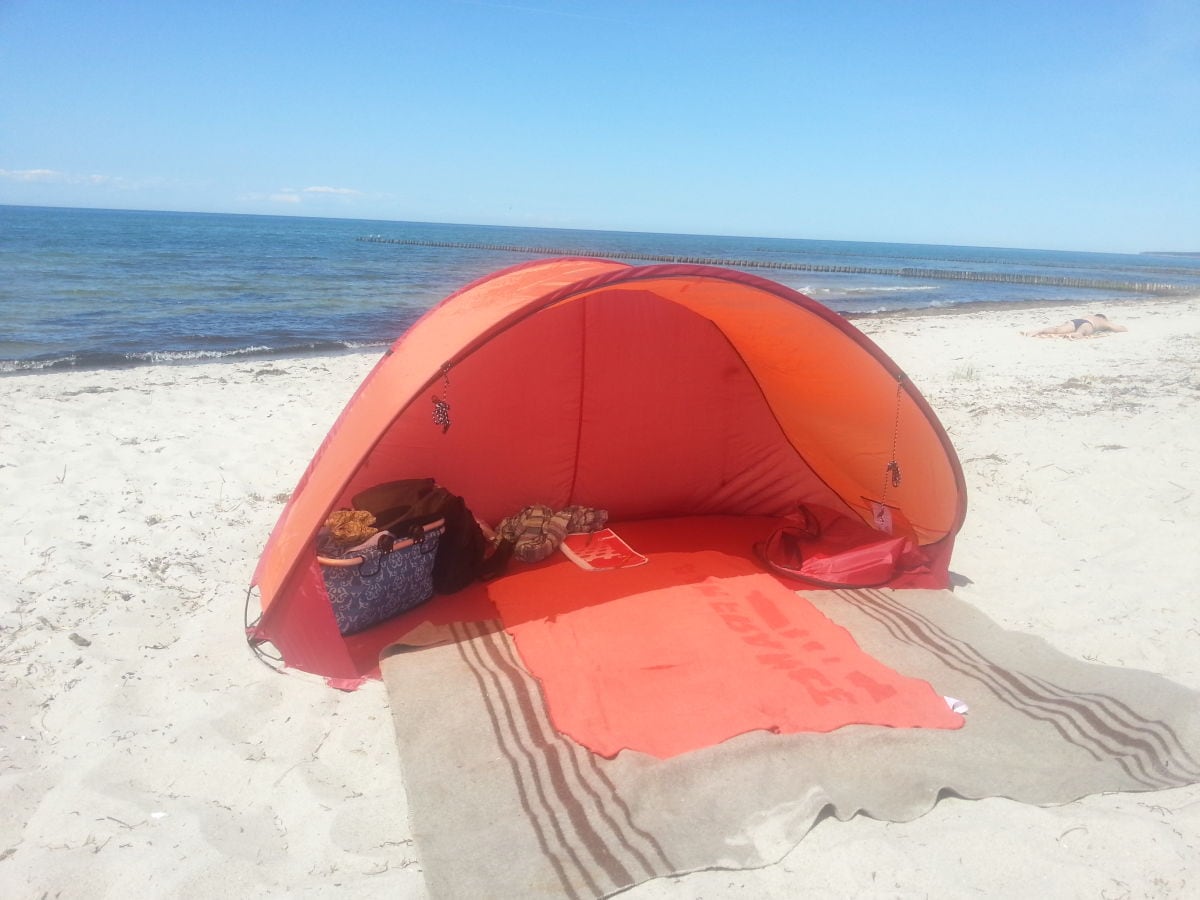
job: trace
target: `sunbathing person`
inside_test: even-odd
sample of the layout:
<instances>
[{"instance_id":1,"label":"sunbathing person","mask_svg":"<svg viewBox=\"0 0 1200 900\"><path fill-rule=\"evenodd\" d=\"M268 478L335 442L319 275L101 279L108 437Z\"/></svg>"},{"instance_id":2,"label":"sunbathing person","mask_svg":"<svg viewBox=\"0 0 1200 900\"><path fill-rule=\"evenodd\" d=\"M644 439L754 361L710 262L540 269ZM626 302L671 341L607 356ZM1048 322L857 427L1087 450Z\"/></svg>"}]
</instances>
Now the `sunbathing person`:
<instances>
[{"instance_id":1,"label":"sunbathing person","mask_svg":"<svg viewBox=\"0 0 1200 900\"><path fill-rule=\"evenodd\" d=\"M1086 338L1100 333L1117 332L1124 332L1128 330L1126 326L1113 323L1103 314L1098 313L1084 318L1077 318L1058 325L1046 327L1036 331L1024 331L1023 335L1042 337L1046 336L1074 338Z\"/></svg>"}]
</instances>

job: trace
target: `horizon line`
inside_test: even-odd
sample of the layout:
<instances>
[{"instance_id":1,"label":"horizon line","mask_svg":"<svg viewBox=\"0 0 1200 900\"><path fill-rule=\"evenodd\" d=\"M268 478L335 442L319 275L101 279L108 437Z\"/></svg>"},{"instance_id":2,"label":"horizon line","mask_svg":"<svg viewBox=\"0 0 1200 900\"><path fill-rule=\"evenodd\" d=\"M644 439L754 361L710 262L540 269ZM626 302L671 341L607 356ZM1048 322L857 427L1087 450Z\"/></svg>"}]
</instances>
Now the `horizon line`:
<instances>
[{"instance_id":1,"label":"horizon line","mask_svg":"<svg viewBox=\"0 0 1200 900\"><path fill-rule=\"evenodd\" d=\"M776 240L845 244L869 244L885 246L917 246L968 249L1108 255L1200 257L1200 250L1089 250L973 244L867 240L803 237L760 234L721 234L712 232L661 231L614 228L547 226L406 219L366 218L355 216L319 215L277 212L242 212L95 206L81 206L0 202L0 207L29 209L198 215L370 222L444 226L603 233Z\"/></svg>"}]
</instances>

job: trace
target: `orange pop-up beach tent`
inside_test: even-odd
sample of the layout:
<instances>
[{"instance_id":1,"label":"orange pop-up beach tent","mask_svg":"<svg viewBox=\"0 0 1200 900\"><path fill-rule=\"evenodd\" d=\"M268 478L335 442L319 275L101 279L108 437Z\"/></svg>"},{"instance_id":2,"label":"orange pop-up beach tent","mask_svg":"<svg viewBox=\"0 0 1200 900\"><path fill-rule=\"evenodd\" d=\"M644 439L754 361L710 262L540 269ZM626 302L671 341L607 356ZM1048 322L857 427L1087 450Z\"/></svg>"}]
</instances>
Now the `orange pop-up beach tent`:
<instances>
[{"instance_id":1,"label":"orange pop-up beach tent","mask_svg":"<svg viewBox=\"0 0 1200 900\"><path fill-rule=\"evenodd\" d=\"M870 340L840 316L790 288L741 271L685 264L635 266L587 257L532 261L494 273L464 288L433 308L388 350L348 403L311 462L275 526L253 576L263 613L250 632L253 642L271 642L287 665L325 675L335 684L351 685L369 671L388 634L385 626L345 639L337 631L315 557L314 538L329 513L369 486L402 478L432 477L463 498L478 518L493 523L531 503L604 507L612 524L698 517L780 517L803 502L870 523L881 502L903 514L928 561L921 574L906 576L905 586L945 587L952 544L965 515L964 481L953 446L928 405L896 365ZM449 426L434 416L442 402Z\"/></svg>"}]
</instances>

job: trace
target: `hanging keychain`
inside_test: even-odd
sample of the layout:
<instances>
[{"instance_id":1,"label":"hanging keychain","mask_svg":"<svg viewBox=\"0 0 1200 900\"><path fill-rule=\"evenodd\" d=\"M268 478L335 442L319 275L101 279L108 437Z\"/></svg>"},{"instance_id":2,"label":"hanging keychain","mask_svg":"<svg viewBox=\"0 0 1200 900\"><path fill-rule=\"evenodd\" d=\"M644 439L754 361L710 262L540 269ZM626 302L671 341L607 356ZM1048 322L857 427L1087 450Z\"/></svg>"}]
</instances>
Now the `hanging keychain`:
<instances>
[{"instance_id":1,"label":"hanging keychain","mask_svg":"<svg viewBox=\"0 0 1200 900\"><path fill-rule=\"evenodd\" d=\"M896 458L897 452L901 402L903 391L903 383L906 377L902 374L897 377L896 401L891 458L885 468L883 487L881 501L886 502L889 485L898 488L902 480L900 466Z\"/></svg>"},{"instance_id":2,"label":"hanging keychain","mask_svg":"<svg viewBox=\"0 0 1200 900\"><path fill-rule=\"evenodd\" d=\"M898 443L900 409L904 376L900 375L897 383L896 406L891 453L891 458L885 467L881 496L879 501L869 501L876 530L889 534L893 533L894 528L891 509L887 504L888 487L898 488L902 480L900 465L896 459Z\"/></svg>"},{"instance_id":3,"label":"hanging keychain","mask_svg":"<svg viewBox=\"0 0 1200 900\"><path fill-rule=\"evenodd\" d=\"M451 423L449 398L448 400L450 362L443 364L441 371L443 378L443 392L441 398L436 394L432 395L433 410L432 417L435 424L441 426L443 435L449 430Z\"/></svg>"}]
</instances>

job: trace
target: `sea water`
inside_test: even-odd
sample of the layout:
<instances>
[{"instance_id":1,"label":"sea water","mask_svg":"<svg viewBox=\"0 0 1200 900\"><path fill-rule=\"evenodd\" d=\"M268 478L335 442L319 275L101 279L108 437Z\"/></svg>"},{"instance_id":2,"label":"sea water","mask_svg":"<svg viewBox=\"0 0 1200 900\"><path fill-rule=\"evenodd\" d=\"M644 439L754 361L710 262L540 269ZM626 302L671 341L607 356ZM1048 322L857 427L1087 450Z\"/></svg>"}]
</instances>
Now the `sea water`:
<instances>
[{"instance_id":1,"label":"sea water","mask_svg":"<svg viewBox=\"0 0 1200 900\"><path fill-rule=\"evenodd\" d=\"M456 289L492 271L546 255L531 249L586 253L639 262L660 258L701 259L748 270L799 290L836 311L853 314L976 303L1056 302L1065 305L1064 318L1102 308L1106 301L1173 293L1200 294L1200 259L1186 256L1110 254L725 236L659 234L289 217L0 206L0 374L60 368L132 365L253 355L278 355L387 346L424 312ZM1031 275L1036 283L1011 283Z\"/></svg>"}]
</instances>

